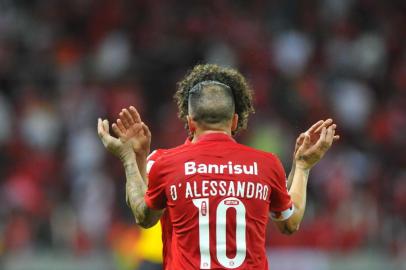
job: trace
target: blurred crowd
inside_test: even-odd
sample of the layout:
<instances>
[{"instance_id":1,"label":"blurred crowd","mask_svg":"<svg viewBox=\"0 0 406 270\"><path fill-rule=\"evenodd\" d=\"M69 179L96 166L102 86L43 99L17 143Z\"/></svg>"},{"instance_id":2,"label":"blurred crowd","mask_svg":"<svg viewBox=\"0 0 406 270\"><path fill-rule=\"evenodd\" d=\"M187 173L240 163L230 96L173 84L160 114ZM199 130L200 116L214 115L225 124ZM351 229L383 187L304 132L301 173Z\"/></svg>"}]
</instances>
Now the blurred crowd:
<instances>
[{"instance_id":1,"label":"blurred crowd","mask_svg":"<svg viewBox=\"0 0 406 270\"><path fill-rule=\"evenodd\" d=\"M337 121L341 139L311 173L306 216L299 233L292 237L281 236L270 227L270 247L306 247L335 251L379 249L395 256L406 256L406 6L403 0L321 0L317 1L293 0L218 1L142 0L1 0L0 5L0 253L29 252L38 248L70 250L79 255L100 250L114 250L121 256L133 256L133 244L140 235L125 204L124 175L120 163L103 149L96 132L97 117L104 117L114 121L123 106L135 105L152 131L152 149L172 147L183 142L187 134L176 115L176 107L172 99L177 81L197 63L213 63L236 68L246 76L255 91L256 114L250 120L248 129L236 138L240 142L279 154L289 173L295 137L317 120L332 117Z\"/></svg>"}]
</instances>

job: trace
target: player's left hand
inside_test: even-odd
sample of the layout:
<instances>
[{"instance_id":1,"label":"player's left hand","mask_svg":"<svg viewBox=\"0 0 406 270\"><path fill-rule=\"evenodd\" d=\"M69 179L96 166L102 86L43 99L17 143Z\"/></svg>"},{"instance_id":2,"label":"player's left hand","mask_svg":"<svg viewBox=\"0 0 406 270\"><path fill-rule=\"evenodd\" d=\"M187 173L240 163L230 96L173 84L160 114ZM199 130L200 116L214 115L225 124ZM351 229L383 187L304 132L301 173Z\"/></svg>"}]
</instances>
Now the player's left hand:
<instances>
[{"instance_id":1,"label":"player's left hand","mask_svg":"<svg viewBox=\"0 0 406 270\"><path fill-rule=\"evenodd\" d=\"M295 152L295 158L296 166L303 169L310 169L321 159L331 146L334 141L339 139L339 135L335 135L336 125L331 121L326 120L321 125L319 122L314 125L310 128L310 132L306 132L302 135L303 139L297 141Z\"/></svg>"},{"instance_id":2,"label":"player's left hand","mask_svg":"<svg viewBox=\"0 0 406 270\"><path fill-rule=\"evenodd\" d=\"M305 134L309 135L311 144L315 144L320 137L321 132L323 128L323 127L327 128L331 125L333 125L333 128L336 129L336 126L331 118L324 120L320 120L314 124L306 131L300 134L296 140L294 152L294 156L295 156L297 151L302 144L305 138ZM334 135L333 140L333 142L338 140L341 137L338 135Z\"/></svg>"}]
</instances>

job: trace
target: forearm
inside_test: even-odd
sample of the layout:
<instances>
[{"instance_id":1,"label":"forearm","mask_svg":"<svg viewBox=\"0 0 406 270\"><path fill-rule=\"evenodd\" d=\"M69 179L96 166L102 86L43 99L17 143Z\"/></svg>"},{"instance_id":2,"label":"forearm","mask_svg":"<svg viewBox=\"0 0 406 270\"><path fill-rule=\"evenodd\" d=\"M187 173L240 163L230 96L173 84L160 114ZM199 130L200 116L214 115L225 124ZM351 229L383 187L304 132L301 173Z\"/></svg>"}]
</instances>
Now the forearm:
<instances>
[{"instance_id":1,"label":"forearm","mask_svg":"<svg viewBox=\"0 0 406 270\"><path fill-rule=\"evenodd\" d=\"M123 164L125 169L126 177L126 195L127 203L131 209L135 218L137 224L144 228L148 228L156 224L163 212L159 210L153 210L148 207L145 202L144 198L147 188L146 180L144 181L139 170L136 159L135 154L127 157L123 160Z\"/></svg>"},{"instance_id":2,"label":"forearm","mask_svg":"<svg viewBox=\"0 0 406 270\"><path fill-rule=\"evenodd\" d=\"M146 167L147 165L147 159L149 151L147 152L148 151L140 153L135 153L136 155L136 162L141 176L144 182L144 183L148 184L147 179Z\"/></svg>"},{"instance_id":3,"label":"forearm","mask_svg":"<svg viewBox=\"0 0 406 270\"><path fill-rule=\"evenodd\" d=\"M130 155L123 160L122 161L124 166L126 177L126 195L127 203L131 209L135 218L137 224L141 224L145 219L148 213L148 210L145 204L144 197L147 187L142 177L139 169L137 163L135 153L134 155Z\"/></svg>"},{"instance_id":4,"label":"forearm","mask_svg":"<svg viewBox=\"0 0 406 270\"><path fill-rule=\"evenodd\" d=\"M295 172L296 164L295 160L293 160L292 165L292 167L287 179L287 188L289 191L292 185L293 179L293 177Z\"/></svg>"},{"instance_id":5,"label":"forearm","mask_svg":"<svg viewBox=\"0 0 406 270\"><path fill-rule=\"evenodd\" d=\"M304 214L306 206L307 185L309 173L309 169L304 169L295 167L289 192L294 206L294 212L290 218L286 222L285 227L288 233L292 233L298 230Z\"/></svg>"}]
</instances>

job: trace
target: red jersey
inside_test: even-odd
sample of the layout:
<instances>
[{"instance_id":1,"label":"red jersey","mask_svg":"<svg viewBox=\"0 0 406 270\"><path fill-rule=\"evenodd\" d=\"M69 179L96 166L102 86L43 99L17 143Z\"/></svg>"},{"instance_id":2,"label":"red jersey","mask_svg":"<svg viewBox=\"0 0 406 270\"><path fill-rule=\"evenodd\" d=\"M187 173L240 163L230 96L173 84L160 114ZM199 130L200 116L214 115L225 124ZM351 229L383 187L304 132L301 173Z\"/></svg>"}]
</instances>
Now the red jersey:
<instances>
[{"instance_id":1,"label":"red jersey","mask_svg":"<svg viewBox=\"0 0 406 270\"><path fill-rule=\"evenodd\" d=\"M173 227L172 246L177 256L172 256L169 269L245 269L249 270L268 269L268 265L265 250L265 232L270 210L275 218L286 219L293 213L292 203L286 187L286 178L284 170L279 160L274 155L236 143L230 136L222 133L210 133L199 137L196 143L184 145L166 151L154 163L150 169L149 176L149 183L145 198L148 207L155 209L161 209L166 208Z\"/></svg>"},{"instance_id":2,"label":"red jersey","mask_svg":"<svg viewBox=\"0 0 406 270\"><path fill-rule=\"evenodd\" d=\"M162 234L163 252L162 250L163 258L163 269L166 269L166 265L170 264L171 258L171 249L172 229L172 225L167 211L164 211L162 215L160 221ZM148 182L150 182L149 175L150 170L155 161L167 150L161 149L160 149L153 151L147 158L147 166L146 170L148 177Z\"/></svg>"},{"instance_id":3,"label":"red jersey","mask_svg":"<svg viewBox=\"0 0 406 270\"><path fill-rule=\"evenodd\" d=\"M162 234L163 252L162 250L163 258L163 269L168 269L167 267L171 265L172 251L172 225L171 221L169 217L168 211L164 211L162 215L160 221ZM150 154L147 158L147 166L146 171L149 178L149 173L152 166L157 159L167 151L166 149L157 149ZM191 142L188 138L185 142L185 144L190 144ZM149 179L150 183L151 179Z\"/></svg>"}]
</instances>

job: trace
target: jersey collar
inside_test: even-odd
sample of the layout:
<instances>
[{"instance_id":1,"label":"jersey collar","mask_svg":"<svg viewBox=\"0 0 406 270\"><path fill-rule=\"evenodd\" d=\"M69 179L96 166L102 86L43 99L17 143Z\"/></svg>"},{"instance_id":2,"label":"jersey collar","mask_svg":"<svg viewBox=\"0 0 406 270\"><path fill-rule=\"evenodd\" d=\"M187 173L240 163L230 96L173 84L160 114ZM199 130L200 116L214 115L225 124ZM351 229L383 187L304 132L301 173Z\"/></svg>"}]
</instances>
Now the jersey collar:
<instances>
[{"instance_id":1,"label":"jersey collar","mask_svg":"<svg viewBox=\"0 0 406 270\"><path fill-rule=\"evenodd\" d=\"M207 141L229 141L236 142L230 135L220 132L215 132L213 133L209 133L198 136L196 142Z\"/></svg>"}]
</instances>

